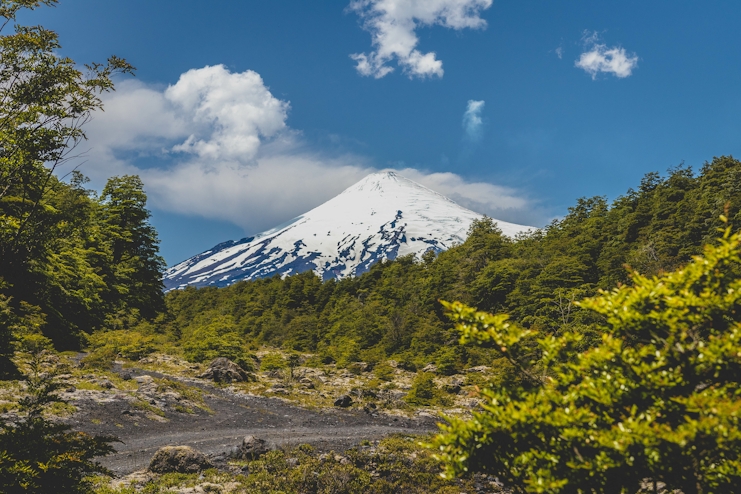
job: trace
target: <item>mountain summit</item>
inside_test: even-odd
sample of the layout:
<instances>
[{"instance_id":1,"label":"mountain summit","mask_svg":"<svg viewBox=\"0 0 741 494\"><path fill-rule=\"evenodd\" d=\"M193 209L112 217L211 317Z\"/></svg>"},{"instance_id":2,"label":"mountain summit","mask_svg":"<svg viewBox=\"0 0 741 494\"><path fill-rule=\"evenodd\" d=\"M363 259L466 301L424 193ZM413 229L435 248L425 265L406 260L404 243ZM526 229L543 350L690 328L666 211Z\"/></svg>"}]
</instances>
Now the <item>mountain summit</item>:
<instances>
[{"instance_id":1,"label":"mountain summit","mask_svg":"<svg viewBox=\"0 0 741 494\"><path fill-rule=\"evenodd\" d=\"M312 270L325 280L362 274L378 261L414 253L420 255L430 249L439 252L465 240L471 223L483 216L459 205L442 195L390 171L369 175L330 200L287 223L253 237L222 243L167 270L163 279L167 290L188 286L227 286L237 281L292 274ZM531 227L494 220L505 235L513 236Z\"/></svg>"}]
</instances>

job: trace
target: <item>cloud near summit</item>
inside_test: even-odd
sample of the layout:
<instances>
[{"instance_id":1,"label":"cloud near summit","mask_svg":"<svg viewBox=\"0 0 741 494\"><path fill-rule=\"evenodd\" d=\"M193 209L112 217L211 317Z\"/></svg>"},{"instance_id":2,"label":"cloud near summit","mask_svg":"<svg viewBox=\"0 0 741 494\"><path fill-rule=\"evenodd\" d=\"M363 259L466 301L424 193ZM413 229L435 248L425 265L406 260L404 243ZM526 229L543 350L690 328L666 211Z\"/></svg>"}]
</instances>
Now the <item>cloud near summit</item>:
<instances>
[{"instance_id":1,"label":"cloud near summit","mask_svg":"<svg viewBox=\"0 0 741 494\"><path fill-rule=\"evenodd\" d=\"M125 80L117 85L117 91L104 97L105 112L97 114L88 127L89 149L80 168L98 187L111 175L138 174L142 177L153 208L231 222L251 233L267 229L303 213L329 199L378 168L363 156L323 152L315 149L303 139L300 133L287 125L290 104L275 97L255 71L231 72L221 64L187 71L172 85L165 87L144 84L135 80ZM484 183L471 183L452 173L431 173L408 167L400 173L445 195L474 210L505 220L516 221L530 204L517 191Z\"/></svg>"}]
</instances>

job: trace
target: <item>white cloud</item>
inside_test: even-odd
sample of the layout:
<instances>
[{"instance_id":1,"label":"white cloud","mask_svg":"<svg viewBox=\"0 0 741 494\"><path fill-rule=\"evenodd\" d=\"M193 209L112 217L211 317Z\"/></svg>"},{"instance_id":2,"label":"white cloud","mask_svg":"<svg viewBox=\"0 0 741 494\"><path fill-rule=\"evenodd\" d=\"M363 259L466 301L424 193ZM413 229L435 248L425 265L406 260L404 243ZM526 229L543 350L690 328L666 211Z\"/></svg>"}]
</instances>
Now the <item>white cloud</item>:
<instances>
[{"instance_id":1,"label":"white cloud","mask_svg":"<svg viewBox=\"0 0 741 494\"><path fill-rule=\"evenodd\" d=\"M99 188L108 176L119 174L139 174L142 178L154 209L232 222L251 234L271 228L313 208L377 169L364 157L352 155L330 155L312 150L286 123L289 104L274 97L257 73L250 71L232 74L223 65L187 71L172 87L157 87L130 80L119 83L116 92L105 96L105 112L97 115L88 128L90 150L81 168ZM401 173L479 212L510 221L529 207L528 202L515 190L484 183L471 183L452 173L430 173L407 167Z\"/></svg>"},{"instance_id":2,"label":"white cloud","mask_svg":"<svg viewBox=\"0 0 741 494\"><path fill-rule=\"evenodd\" d=\"M400 174L454 200L459 204L472 210L499 219L510 221L519 221L515 218L521 217L524 211L532 207L530 201L522 196L520 192L512 188L500 186L485 182L471 182L454 173L446 172L431 173L411 168L399 169Z\"/></svg>"},{"instance_id":3,"label":"white cloud","mask_svg":"<svg viewBox=\"0 0 741 494\"><path fill-rule=\"evenodd\" d=\"M559 46L554 50L556 55L559 59L562 59L563 57L563 53L564 51L562 46Z\"/></svg>"},{"instance_id":4,"label":"white cloud","mask_svg":"<svg viewBox=\"0 0 741 494\"><path fill-rule=\"evenodd\" d=\"M629 55L624 48L616 46L609 48L604 44L600 42L599 35L595 32L590 34L586 31L583 40L585 47L588 51L583 52L575 63L575 66L584 70L588 73L595 79L599 73L603 73L612 74L619 78L625 78L631 75L633 70L637 67L638 61L638 56L634 53Z\"/></svg>"},{"instance_id":5,"label":"white cloud","mask_svg":"<svg viewBox=\"0 0 741 494\"><path fill-rule=\"evenodd\" d=\"M483 121L481 117L481 113L485 105L485 101L468 100L467 108L463 116L463 127L467 138L472 141L477 141L481 139L482 133Z\"/></svg>"},{"instance_id":6,"label":"white cloud","mask_svg":"<svg viewBox=\"0 0 741 494\"><path fill-rule=\"evenodd\" d=\"M350 57L357 62L356 69L362 75L380 78L395 70L388 65L394 58L409 77L443 77L442 61L438 60L434 52L423 53L416 49L419 39L414 31L420 27L437 25L457 30L466 28L479 29L486 27L486 21L480 17L481 11L488 9L492 4L492 0L353 0L348 7L361 17L364 29L370 32L375 50L367 54L354 54Z\"/></svg>"}]
</instances>

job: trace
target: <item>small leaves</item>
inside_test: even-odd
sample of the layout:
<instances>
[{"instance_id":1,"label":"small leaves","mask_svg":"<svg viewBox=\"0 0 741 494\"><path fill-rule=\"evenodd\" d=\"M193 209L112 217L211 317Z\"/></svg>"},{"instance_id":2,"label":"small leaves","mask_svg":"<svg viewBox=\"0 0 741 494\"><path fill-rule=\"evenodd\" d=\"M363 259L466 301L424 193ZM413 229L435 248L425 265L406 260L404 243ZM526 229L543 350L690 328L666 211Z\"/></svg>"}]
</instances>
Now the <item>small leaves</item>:
<instances>
[{"instance_id":1,"label":"small leaves","mask_svg":"<svg viewBox=\"0 0 741 494\"><path fill-rule=\"evenodd\" d=\"M540 362L517 362L525 373L546 375L540 386L525 388L513 382L496 389L483 389L483 410L468 421L452 420L433 443L449 477L471 469L491 472L517 490L529 492L636 492L647 479L664 482L668 488L694 493L699 486L707 493L737 492L741 483L741 383L741 322L737 319L741 302L741 282L736 275L740 266L741 234L728 233L682 269L649 279L634 273L632 286L623 286L579 302L581 307L603 315L602 338L593 348L577 351L580 334L570 330L558 335L537 335L510 322L506 315L487 315L458 303L446 304L462 336L461 341L517 349L534 338L542 355Z\"/></svg>"}]
</instances>

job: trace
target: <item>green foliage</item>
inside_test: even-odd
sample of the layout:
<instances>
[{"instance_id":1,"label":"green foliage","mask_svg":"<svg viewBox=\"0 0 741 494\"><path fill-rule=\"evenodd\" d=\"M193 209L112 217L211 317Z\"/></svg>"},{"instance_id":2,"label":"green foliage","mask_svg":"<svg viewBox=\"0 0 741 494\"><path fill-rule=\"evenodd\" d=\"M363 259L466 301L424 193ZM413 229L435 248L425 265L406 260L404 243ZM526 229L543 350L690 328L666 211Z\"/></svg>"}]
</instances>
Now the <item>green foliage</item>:
<instances>
[{"instance_id":1,"label":"green foliage","mask_svg":"<svg viewBox=\"0 0 741 494\"><path fill-rule=\"evenodd\" d=\"M53 357L46 352L33 356L29 364L30 372L27 378L26 396L20 400L17 419L4 418L0 424L0 493L42 493L55 492L76 493L91 492L90 476L94 474L105 474L109 473L94 458L114 452L110 443L116 439L108 436L91 436L82 432L72 432L70 426L46 419L44 412L63 403L56 393L59 383L54 377Z\"/></svg>"},{"instance_id":2,"label":"green foliage","mask_svg":"<svg viewBox=\"0 0 741 494\"><path fill-rule=\"evenodd\" d=\"M268 353L261 358L260 365L260 370L263 371L281 370L288 367L288 363L284 357L279 353Z\"/></svg>"},{"instance_id":3,"label":"green foliage","mask_svg":"<svg viewBox=\"0 0 741 494\"><path fill-rule=\"evenodd\" d=\"M7 360L12 350L11 341L27 339L25 327L44 320L31 334L39 333L52 340L58 348L76 348L84 338L82 333L101 329L116 313L127 312L150 318L164 308L160 281L163 262L157 254L157 236L149 224L141 182L137 177L112 178L99 198L84 186L87 179L75 170L69 174L69 182L63 182L55 174L85 137L82 127L102 105L101 94L113 90L112 78L115 74L131 72L133 68L121 59L111 57L106 64L91 64L81 69L73 60L58 55L60 45L56 33L39 26L28 27L13 24L19 11L57 4L54 0L3 0L0 5L1 26L0 31L0 315L0 358ZM5 32L14 25L14 33Z\"/></svg>"},{"instance_id":4,"label":"green foliage","mask_svg":"<svg viewBox=\"0 0 741 494\"><path fill-rule=\"evenodd\" d=\"M201 363L210 361L218 357L225 357L244 367L244 366L251 367L245 370L252 370L250 363L252 356L245 348L244 344L239 336L233 333L218 334L217 332L207 331L203 331L199 333L202 338L192 338L188 340L184 347L184 355L189 361Z\"/></svg>"},{"instance_id":5,"label":"green foliage","mask_svg":"<svg viewBox=\"0 0 741 494\"><path fill-rule=\"evenodd\" d=\"M104 370L110 369L117 358L123 358L131 360L138 360L156 351L161 345L164 339L158 335L147 334L138 328L129 330L100 331L92 334L87 339L89 354L82 359L81 363L86 367Z\"/></svg>"},{"instance_id":6,"label":"green foliage","mask_svg":"<svg viewBox=\"0 0 741 494\"><path fill-rule=\"evenodd\" d=\"M651 278L632 273L631 283L580 302L580 309L601 315L600 339L592 348L580 349L584 334L572 329L553 335L535 332L509 320L505 315L489 315L459 303L447 304L461 332L461 341L493 346L518 369L522 377L482 391L484 409L468 421L452 418L434 442L450 476L468 470L484 470L497 476L519 492L637 492L644 482L664 482L668 489L678 489L687 494L738 492L741 488L741 397L741 233L732 235L728 227L723 238L683 268Z\"/></svg>"},{"instance_id":7,"label":"green foliage","mask_svg":"<svg viewBox=\"0 0 741 494\"><path fill-rule=\"evenodd\" d=\"M460 353L457 351L458 347L444 346L438 350L434 356L435 364L437 368L437 372L444 375L451 375L456 373L460 370L459 365L461 360Z\"/></svg>"},{"instance_id":8,"label":"green foliage","mask_svg":"<svg viewBox=\"0 0 741 494\"><path fill-rule=\"evenodd\" d=\"M443 405L447 405L448 401L442 390L438 389L434 381L434 374L427 372L419 372L414 379L410 390L405 398L406 402L412 405L420 406Z\"/></svg>"},{"instance_id":9,"label":"green foliage","mask_svg":"<svg viewBox=\"0 0 741 494\"><path fill-rule=\"evenodd\" d=\"M601 341L596 327L604 321L604 316L579 305L578 301L621 283L632 284L626 264L651 277L687 264L716 233L719 214L726 212L732 224L741 225L741 163L731 157L719 157L704 165L698 175L684 167L670 170L666 178L651 172L638 186L610 204L602 197L579 199L566 216L543 229L516 239L505 238L490 218L472 223L467 241L440 254L428 253L421 260L408 256L376 264L363 276L324 283L313 273L236 283L230 287L175 290L165 296L170 317L160 328L174 346L180 346L217 320L228 320L230 334L247 347L270 346L316 354L317 360L347 368L360 360L371 364L395 359L403 369L415 370L434 362L441 374L451 374L472 366L497 364L498 380L513 377L511 363L502 359L491 345L474 348L456 348L456 332L437 299L457 300L485 311L510 314L511 319L526 329L557 335L565 331L577 331L583 336L579 344L583 350ZM537 345L526 350L537 356Z\"/></svg>"},{"instance_id":10,"label":"green foliage","mask_svg":"<svg viewBox=\"0 0 741 494\"><path fill-rule=\"evenodd\" d=\"M395 369L386 361L384 361L379 363L374 366L373 371L375 375L379 380L384 381L392 381L395 374Z\"/></svg>"},{"instance_id":11,"label":"green foliage","mask_svg":"<svg viewBox=\"0 0 741 494\"><path fill-rule=\"evenodd\" d=\"M93 334L87 339L92 353L101 351L132 360L138 360L154 352L157 348L157 344L155 335L147 335L135 330L117 330L113 331L101 331Z\"/></svg>"}]
</instances>

